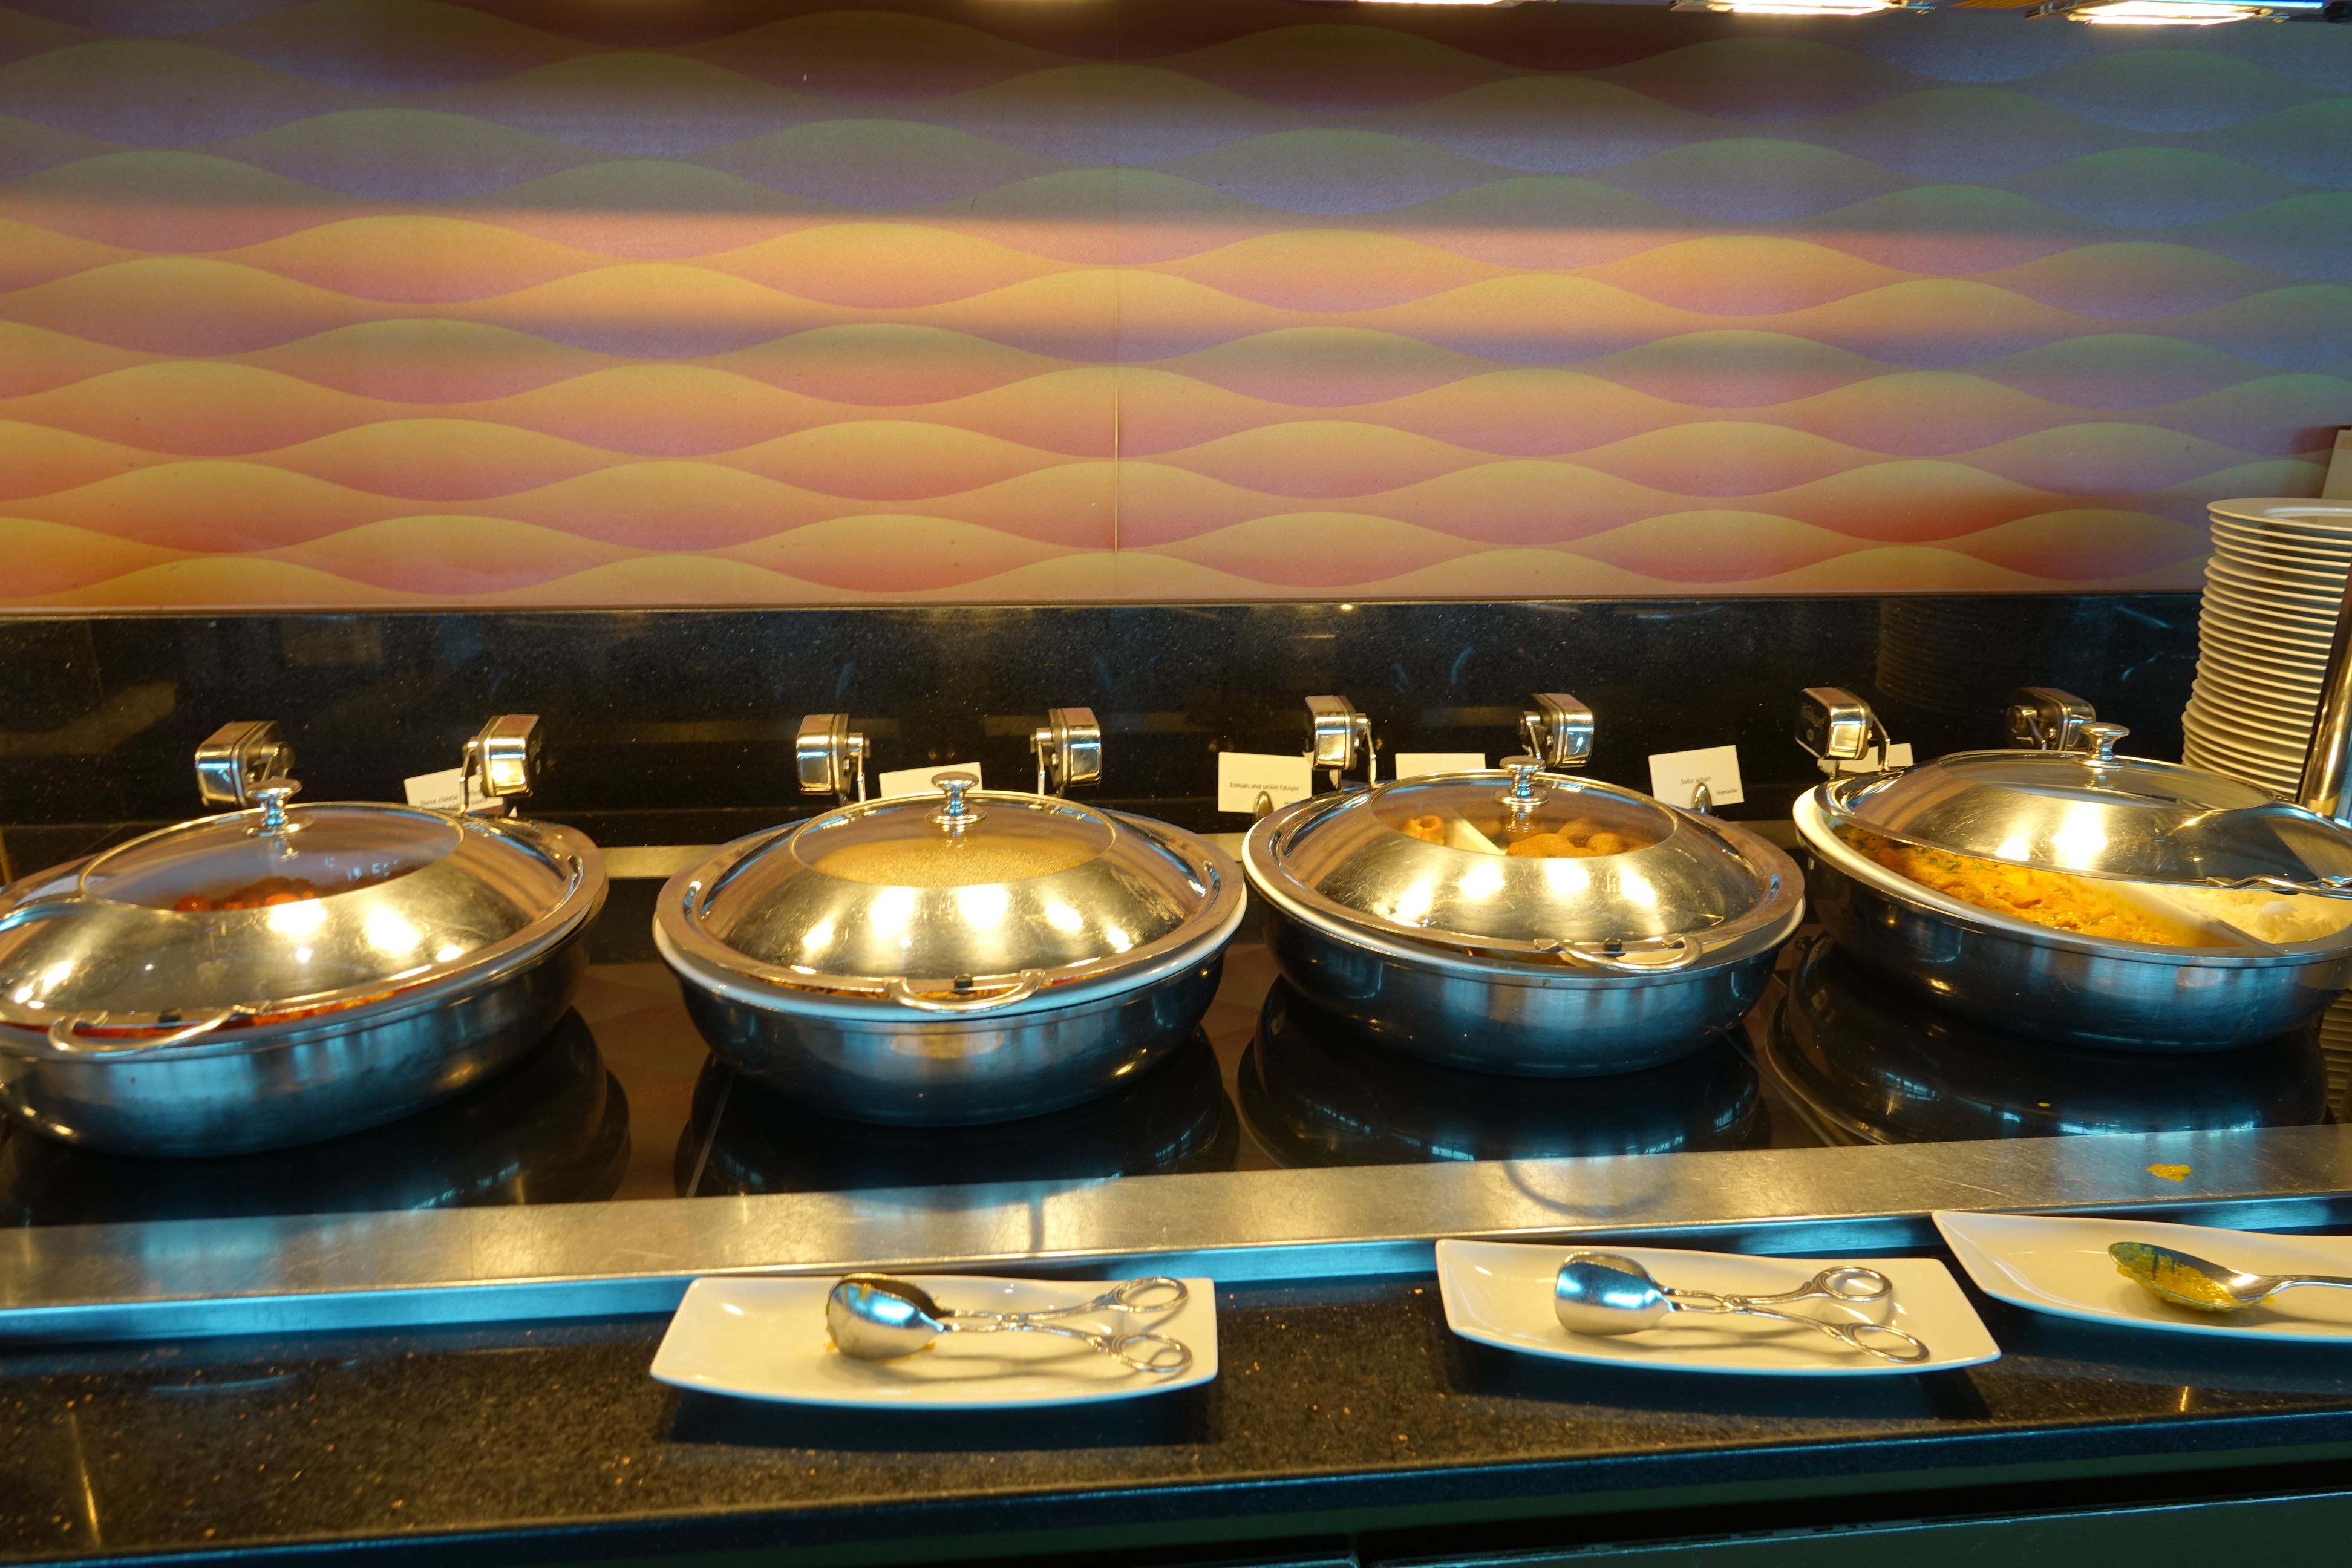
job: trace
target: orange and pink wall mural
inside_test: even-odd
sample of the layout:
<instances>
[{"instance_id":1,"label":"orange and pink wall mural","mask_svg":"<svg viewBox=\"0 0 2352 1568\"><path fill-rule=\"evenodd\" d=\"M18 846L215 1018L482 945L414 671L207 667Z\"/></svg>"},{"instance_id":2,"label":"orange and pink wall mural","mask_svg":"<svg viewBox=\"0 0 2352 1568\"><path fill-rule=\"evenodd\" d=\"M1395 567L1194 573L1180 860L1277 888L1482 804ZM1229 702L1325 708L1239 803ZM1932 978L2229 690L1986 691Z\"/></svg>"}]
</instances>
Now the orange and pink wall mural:
<instances>
[{"instance_id":1,"label":"orange and pink wall mural","mask_svg":"<svg viewBox=\"0 0 2352 1568\"><path fill-rule=\"evenodd\" d=\"M2209 499L2315 492L2333 426L2352 423L2352 27L2245 26L2185 35L2031 22L1996 11L1803 23L1585 5L1480 10L1223 0L927 0L883 5L534 0L23 0L0 9L0 602L13 608L1045 601L2164 587L2196 584Z\"/></svg>"}]
</instances>

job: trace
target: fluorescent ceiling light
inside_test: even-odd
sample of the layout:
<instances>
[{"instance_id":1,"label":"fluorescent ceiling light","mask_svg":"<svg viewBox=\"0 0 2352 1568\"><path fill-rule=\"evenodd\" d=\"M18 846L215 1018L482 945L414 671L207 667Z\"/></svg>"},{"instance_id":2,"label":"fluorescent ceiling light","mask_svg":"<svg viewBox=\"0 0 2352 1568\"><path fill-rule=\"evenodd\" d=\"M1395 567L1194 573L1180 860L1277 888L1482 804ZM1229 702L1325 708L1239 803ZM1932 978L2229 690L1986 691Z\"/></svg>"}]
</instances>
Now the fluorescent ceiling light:
<instances>
[{"instance_id":1,"label":"fluorescent ceiling light","mask_svg":"<svg viewBox=\"0 0 2352 1568\"><path fill-rule=\"evenodd\" d=\"M2053 0L2029 13L2033 16L2059 16L2074 22L2089 25L2150 26L2205 26L2266 18L2283 21L2295 15L2318 15L2325 9L2316 0L2276 0L2270 4L2249 3L2245 0Z\"/></svg>"},{"instance_id":2,"label":"fluorescent ceiling light","mask_svg":"<svg viewBox=\"0 0 2352 1568\"><path fill-rule=\"evenodd\" d=\"M2263 6L2210 3L2206 0L2109 0L2105 3L2078 5L2063 12L2068 20L2087 24L2129 26L2210 26L2259 18L2270 13Z\"/></svg>"},{"instance_id":3,"label":"fluorescent ceiling light","mask_svg":"<svg viewBox=\"0 0 2352 1568\"><path fill-rule=\"evenodd\" d=\"M1680 10L1705 10L1718 13L1818 16L1845 16L1872 15L1893 10L1923 10L1928 7L1901 0L1675 0L1671 8Z\"/></svg>"}]
</instances>

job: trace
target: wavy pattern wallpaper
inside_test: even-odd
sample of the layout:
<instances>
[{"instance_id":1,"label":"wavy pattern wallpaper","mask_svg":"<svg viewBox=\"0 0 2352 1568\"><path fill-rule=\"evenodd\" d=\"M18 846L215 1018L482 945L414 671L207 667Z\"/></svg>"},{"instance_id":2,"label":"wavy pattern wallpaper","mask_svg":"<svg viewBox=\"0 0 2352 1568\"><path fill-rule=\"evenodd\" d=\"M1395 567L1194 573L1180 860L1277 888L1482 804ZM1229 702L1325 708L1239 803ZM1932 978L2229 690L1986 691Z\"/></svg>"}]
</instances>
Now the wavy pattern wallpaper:
<instances>
[{"instance_id":1,"label":"wavy pattern wallpaper","mask_svg":"<svg viewBox=\"0 0 2352 1568\"><path fill-rule=\"evenodd\" d=\"M555 0L22 0L0 10L0 602L14 606L579 605L1421 596L2187 587L2197 583L2209 498L2316 491L2333 426L2352 422L2352 27L2088 28L1985 11L1804 23L1582 5L1489 10L1194 0L928 0L866 9L710 0L586 5Z\"/></svg>"}]
</instances>

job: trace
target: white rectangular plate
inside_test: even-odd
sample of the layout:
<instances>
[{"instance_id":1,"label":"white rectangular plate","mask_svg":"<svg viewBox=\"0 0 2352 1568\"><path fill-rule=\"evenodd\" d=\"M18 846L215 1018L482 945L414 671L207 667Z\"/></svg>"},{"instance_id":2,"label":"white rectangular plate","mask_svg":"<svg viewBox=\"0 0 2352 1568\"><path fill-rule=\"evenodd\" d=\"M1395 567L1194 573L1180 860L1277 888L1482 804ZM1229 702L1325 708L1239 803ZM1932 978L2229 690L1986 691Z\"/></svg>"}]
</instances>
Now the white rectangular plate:
<instances>
[{"instance_id":1,"label":"white rectangular plate","mask_svg":"<svg viewBox=\"0 0 2352 1568\"><path fill-rule=\"evenodd\" d=\"M1915 1373L1989 1363L2001 1353L1955 1279L1938 1259L1788 1258L1640 1247L1597 1247L1641 1262L1661 1283L1712 1292L1761 1295L1797 1289L1822 1268L1850 1264L1877 1269L1895 1285L1893 1308L1860 1309L1826 1301L1803 1303L1791 1310L1865 1321L1870 1310L1929 1346L1931 1359L1907 1365L1883 1362L1800 1325L1738 1316L1672 1315L1649 1330L1623 1336L1574 1335L1559 1326L1552 1307L1553 1280L1570 1247L1444 1240L1436 1243L1438 1279L1448 1323L1457 1333L1503 1349L1554 1358L1627 1367L1751 1375L1870 1375Z\"/></svg>"},{"instance_id":2,"label":"white rectangular plate","mask_svg":"<svg viewBox=\"0 0 2352 1568\"><path fill-rule=\"evenodd\" d=\"M2163 1303L2121 1274L2105 1249L2116 1241L2159 1244L2248 1272L2352 1275L2352 1237L2294 1237L2151 1222L1939 1211L1931 1216L1959 1262L1984 1292L2011 1304L2074 1319L2171 1332L2255 1340L2352 1342L2352 1291L2317 1288L2291 1290L2263 1305L2230 1313L2208 1314Z\"/></svg>"},{"instance_id":3,"label":"white rectangular plate","mask_svg":"<svg viewBox=\"0 0 2352 1568\"><path fill-rule=\"evenodd\" d=\"M718 1277L692 1281L651 1365L654 1378L683 1388L783 1403L865 1408L993 1409L1127 1399L1205 1384L1217 1375L1213 1282L1187 1278L1188 1300L1172 1312L1139 1317L1114 1313L1076 1322L1100 1329L1118 1317L1127 1331L1160 1332L1190 1347L1194 1361L1183 1373L1165 1377L1137 1372L1078 1342L1034 1332L944 1336L916 1355L887 1362L861 1362L835 1351L825 1328L825 1301L837 1278ZM978 1277L908 1276L945 1308L1023 1312L1081 1303L1113 1287L1118 1281L1042 1281Z\"/></svg>"}]
</instances>

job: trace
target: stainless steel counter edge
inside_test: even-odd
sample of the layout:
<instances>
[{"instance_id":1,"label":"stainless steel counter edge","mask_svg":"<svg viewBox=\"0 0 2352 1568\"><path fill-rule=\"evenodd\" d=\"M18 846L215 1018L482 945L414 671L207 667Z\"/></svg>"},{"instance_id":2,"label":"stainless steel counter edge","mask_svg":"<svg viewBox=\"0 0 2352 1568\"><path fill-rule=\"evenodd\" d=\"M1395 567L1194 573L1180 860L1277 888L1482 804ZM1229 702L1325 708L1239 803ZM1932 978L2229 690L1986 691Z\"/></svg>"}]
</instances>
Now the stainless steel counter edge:
<instances>
[{"instance_id":1,"label":"stainless steel counter edge","mask_svg":"<svg viewBox=\"0 0 2352 1568\"><path fill-rule=\"evenodd\" d=\"M1122 1271L1135 1266L1240 1283L1423 1271L1435 1237L1690 1236L1765 1251L1802 1252L1915 1245L1925 1237L1920 1216L1935 1209L2144 1210L2252 1228L2315 1226L2352 1214L2352 1128L2326 1128L1139 1177L1084 1184L988 1184L895 1191L25 1228L0 1241L0 1342L89 1341L631 1315L671 1310L694 1276L734 1272L838 1273L854 1268ZM2188 1166L2177 1182L2148 1167Z\"/></svg>"}]
</instances>

